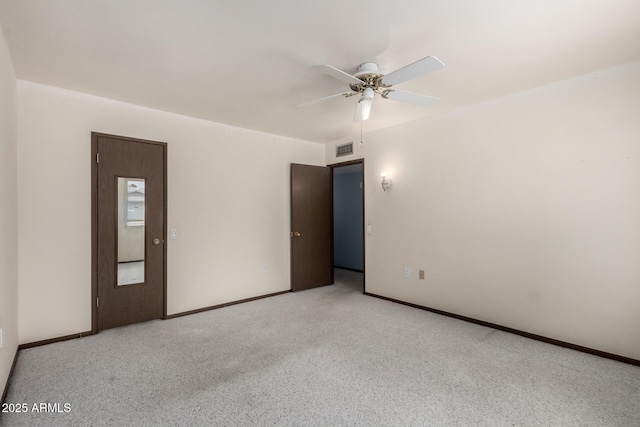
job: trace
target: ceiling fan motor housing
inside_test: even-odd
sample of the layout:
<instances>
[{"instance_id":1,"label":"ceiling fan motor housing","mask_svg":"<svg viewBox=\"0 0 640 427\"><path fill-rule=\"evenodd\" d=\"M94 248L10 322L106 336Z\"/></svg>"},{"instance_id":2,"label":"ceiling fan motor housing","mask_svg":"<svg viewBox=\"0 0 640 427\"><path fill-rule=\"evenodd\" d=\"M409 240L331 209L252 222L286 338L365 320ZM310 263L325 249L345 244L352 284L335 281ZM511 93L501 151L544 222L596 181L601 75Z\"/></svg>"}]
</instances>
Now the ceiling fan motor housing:
<instances>
[{"instance_id":1,"label":"ceiling fan motor housing","mask_svg":"<svg viewBox=\"0 0 640 427\"><path fill-rule=\"evenodd\" d=\"M361 84L350 84L351 89L356 92L362 92L368 87L374 88L374 90L378 88L380 84L380 79L384 75L378 72L378 66L376 63L369 62L361 64L358 68L358 72L353 75L364 82Z\"/></svg>"},{"instance_id":2,"label":"ceiling fan motor housing","mask_svg":"<svg viewBox=\"0 0 640 427\"><path fill-rule=\"evenodd\" d=\"M354 74L356 77L360 77L361 74L376 73L378 72L378 65L375 63L370 62L366 62L359 65L358 70L356 74Z\"/></svg>"}]
</instances>

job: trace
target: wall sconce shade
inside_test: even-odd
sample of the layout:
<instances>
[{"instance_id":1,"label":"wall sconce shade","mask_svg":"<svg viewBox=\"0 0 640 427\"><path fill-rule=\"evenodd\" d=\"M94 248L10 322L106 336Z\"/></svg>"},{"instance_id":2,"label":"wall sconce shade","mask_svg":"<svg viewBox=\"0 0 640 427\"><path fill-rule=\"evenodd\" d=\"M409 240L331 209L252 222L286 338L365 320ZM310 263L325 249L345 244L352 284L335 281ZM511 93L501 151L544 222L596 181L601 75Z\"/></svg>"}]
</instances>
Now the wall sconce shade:
<instances>
[{"instance_id":1,"label":"wall sconce shade","mask_svg":"<svg viewBox=\"0 0 640 427\"><path fill-rule=\"evenodd\" d=\"M383 191L385 191L391 187L391 179L387 177L385 173L382 173L381 176L381 183Z\"/></svg>"}]
</instances>

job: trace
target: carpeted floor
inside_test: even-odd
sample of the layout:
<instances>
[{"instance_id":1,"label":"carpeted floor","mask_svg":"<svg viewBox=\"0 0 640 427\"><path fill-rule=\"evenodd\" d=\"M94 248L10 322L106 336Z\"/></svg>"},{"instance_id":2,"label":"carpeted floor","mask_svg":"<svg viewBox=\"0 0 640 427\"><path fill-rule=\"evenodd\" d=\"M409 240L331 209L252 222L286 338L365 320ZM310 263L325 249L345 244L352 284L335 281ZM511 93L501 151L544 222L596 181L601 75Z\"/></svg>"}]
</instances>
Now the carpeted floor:
<instances>
[{"instance_id":1,"label":"carpeted floor","mask_svg":"<svg viewBox=\"0 0 640 427\"><path fill-rule=\"evenodd\" d=\"M358 273L340 270L336 275L336 285L274 297L166 321L156 321L105 331L94 336L20 351L6 403L26 404L27 413L4 413L0 418L1 426L233 426L237 425L358 426L640 426L640 367L629 365L562 348L363 295ZM44 408L56 412L35 412Z\"/></svg>"}]
</instances>

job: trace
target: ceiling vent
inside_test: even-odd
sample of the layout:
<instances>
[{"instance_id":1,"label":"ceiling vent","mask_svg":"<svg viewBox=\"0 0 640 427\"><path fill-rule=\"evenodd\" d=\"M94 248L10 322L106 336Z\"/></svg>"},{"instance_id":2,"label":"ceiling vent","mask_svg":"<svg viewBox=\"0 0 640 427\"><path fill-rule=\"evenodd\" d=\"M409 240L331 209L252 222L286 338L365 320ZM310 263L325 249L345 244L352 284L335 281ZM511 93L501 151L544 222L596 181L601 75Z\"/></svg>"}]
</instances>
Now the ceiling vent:
<instances>
[{"instance_id":1,"label":"ceiling vent","mask_svg":"<svg viewBox=\"0 0 640 427\"><path fill-rule=\"evenodd\" d=\"M337 146L336 147L336 157L340 157L348 155L353 154L353 142Z\"/></svg>"}]
</instances>

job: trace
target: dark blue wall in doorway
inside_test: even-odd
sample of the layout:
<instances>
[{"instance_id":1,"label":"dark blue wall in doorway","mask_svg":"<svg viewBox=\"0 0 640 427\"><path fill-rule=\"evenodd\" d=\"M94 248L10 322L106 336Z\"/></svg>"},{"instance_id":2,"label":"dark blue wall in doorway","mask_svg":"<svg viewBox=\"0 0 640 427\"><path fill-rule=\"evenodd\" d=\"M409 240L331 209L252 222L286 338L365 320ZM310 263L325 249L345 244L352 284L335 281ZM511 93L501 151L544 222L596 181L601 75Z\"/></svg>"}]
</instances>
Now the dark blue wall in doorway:
<instances>
[{"instance_id":1,"label":"dark blue wall in doorway","mask_svg":"<svg viewBox=\"0 0 640 427\"><path fill-rule=\"evenodd\" d=\"M334 169L334 266L356 270L363 271L363 198L361 185L363 180L362 165L360 165L360 172L346 173L338 173L338 168Z\"/></svg>"}]
</instances>

